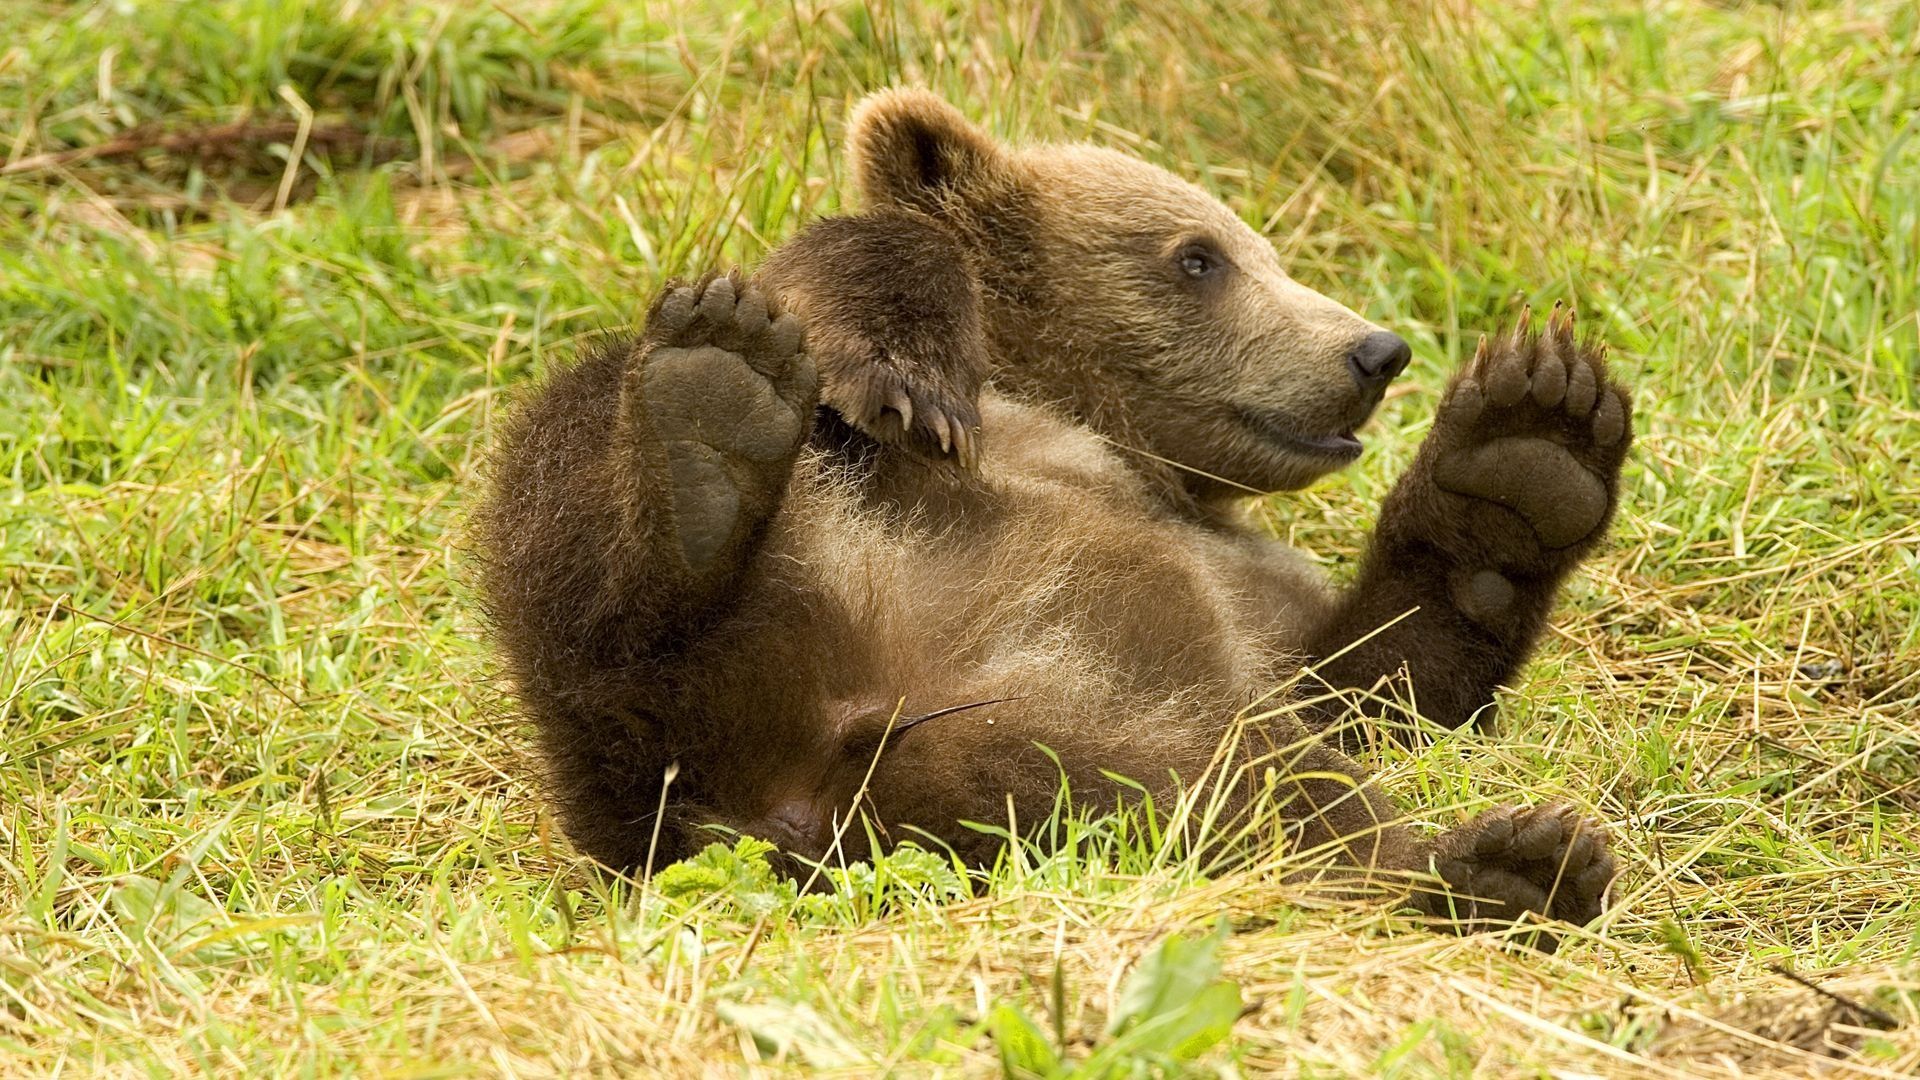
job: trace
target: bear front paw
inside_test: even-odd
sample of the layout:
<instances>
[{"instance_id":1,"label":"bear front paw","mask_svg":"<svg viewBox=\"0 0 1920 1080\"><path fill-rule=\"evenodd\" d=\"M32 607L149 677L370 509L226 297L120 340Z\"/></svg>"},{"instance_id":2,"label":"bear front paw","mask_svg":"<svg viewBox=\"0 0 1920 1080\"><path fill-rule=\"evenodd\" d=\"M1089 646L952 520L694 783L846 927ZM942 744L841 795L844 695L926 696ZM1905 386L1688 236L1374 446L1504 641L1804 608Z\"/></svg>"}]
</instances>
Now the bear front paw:
<instances>
[{"instance_id":1,"label":"bear front paw","mask_svg":"<svg viewBox=\"0 0 1920 1080\"><path fill-rule=\"evenodd\" d=\"M809 428L819 391L815 368L801 348L802 330L796 318L771 311L762 289L731 275L712 277L697 284L670 286L657 302L648 322L639 361L628 373L622 396L628 410L663 453L677 539L689 569L703 574L774 507Z\"/></svg>"},{"instance_id":2,"label":"bear front paw","mask_svg":"<svg viewBox=\"0 0 1920 1080\"><path fill-rule=\"evenodd\" d=\"M1420 458L1432 495L1411 501L1424 521L1416 528L1455 559L1469 576L1455 586L1473 593L1487 593L1493 572L1549 576L1569 566L1597 541L1615 506L1618 476L1631 440L1631 398L1608 374L1602 346L1576 340L1572 313L1557 306L1543 330L1535 333L1527 313L1513 332L1490 343L1485 340L1450 388Z\"/></svg>"},{"instance_id":3,"label":"bear front paw","mask_svg":"<svg viewBox=\"0 0 1920 1080\"><path fill-rule=\"evenodd\" d=\"M808 351L821 372L821 404L854 430L882 446L898 447L921 460L952 463L976 472L982 451L979 397L989 369L980 287L967 249L946 226L921 213L883 208L814 222L772 256L762 270L762 281L807 323Z\"/></svg>"},{"instance_id":4,"label":"bear front paw","mask_svg":"<svg viewBox=\"0 0 1920 1080\"><path fill-rule=\"evenodd\" d=\"M977 388L954 385L955 379L929 364L903 361L873 350L858 362L836 362L825 392L826 401L851 425L882 443L915 447L930 458L948 458L967 471L977 468L981 444Z\"/></svg>"},{"instance_id":5,"label":"bear front paw","mask_svg":"<svg viewBox=\"0 0 1920 1080\"><path fill-rule=\"evenodd\" d=\"M1497 929L1534 919L1552 919L1579 926L1592 922L1604 911L1609 889L1619 870L1605 829L1562 802L1532 807L1502 806L1487 811L1444 835L1433 848L1428 868L1439 880L1419 887L1412 898L1415 907L1462 934ZM1543 933L1532 943L1549 953L1558 947L1558 938Z\"/></svg>"}]
</instances>

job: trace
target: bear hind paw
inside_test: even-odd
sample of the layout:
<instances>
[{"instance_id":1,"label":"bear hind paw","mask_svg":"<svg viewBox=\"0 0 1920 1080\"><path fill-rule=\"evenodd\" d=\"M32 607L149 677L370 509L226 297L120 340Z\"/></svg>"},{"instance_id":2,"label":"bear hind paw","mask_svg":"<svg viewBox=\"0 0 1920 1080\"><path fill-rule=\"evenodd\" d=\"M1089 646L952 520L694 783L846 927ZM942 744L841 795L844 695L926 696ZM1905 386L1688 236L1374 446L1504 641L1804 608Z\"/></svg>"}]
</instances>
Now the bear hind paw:
<instances>
[{"instance_id":1,"label":"bear hind paw","mask_svg":"<svg viewBox=\"0 0 1920 1080\"><path fill-rule=\"evenodd\" d=\"M698 574L710 569L772 511L784 487L795 455L810 429L818 390L817 374L801 346L801 328L796 318L772 311L761 288L730 275L667 288L650 315L639 362L628 373L622 396L631 427L664 456L664 477L680 549L688 568Z\"/></svg>"},{"instance_id":2,"label":"bear hind paw","mask_svg":"<svg viewBox=\"0 0 1920 1080\"><path fill-rule=\"evenodd\" d=\"M1605 829L1562 802L1529 807L1503 806L1488 810L1442 837L1433 848L1430 867L1440 882L1421 886L1412 899L1416 907L1461 934L1490 930L1538 919L1553 919L1579 926L1600 917L1618 869ZM1533 943L1547 952L1557 948L1558 939L1542 933Z\"/></svg>"}]
</instances>

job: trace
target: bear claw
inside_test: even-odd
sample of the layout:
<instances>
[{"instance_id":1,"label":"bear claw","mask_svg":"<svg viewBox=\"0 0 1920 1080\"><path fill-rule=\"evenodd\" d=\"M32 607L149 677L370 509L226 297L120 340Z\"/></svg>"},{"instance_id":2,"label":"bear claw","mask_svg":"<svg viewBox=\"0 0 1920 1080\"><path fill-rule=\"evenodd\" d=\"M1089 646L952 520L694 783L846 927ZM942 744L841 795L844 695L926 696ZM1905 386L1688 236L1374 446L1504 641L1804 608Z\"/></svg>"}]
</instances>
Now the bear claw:
<instances>
[{"instance_id":1,"label":"bear claw","mask_svg":"<svg viewBox=\"0 0 1920 1080\"><path fill-rule=\"evenodd\" d=\"M843 376L838 386L829 389L829 402L848 422L873 437L889 444L922 444L929 452L937 447L939 457L951 459L965 471L977 470L981 445L979 409L973 401L960 398L935 381L914 379L908 374L880 364L866 364L856 374Z\"/></svg>"}]
</instances>

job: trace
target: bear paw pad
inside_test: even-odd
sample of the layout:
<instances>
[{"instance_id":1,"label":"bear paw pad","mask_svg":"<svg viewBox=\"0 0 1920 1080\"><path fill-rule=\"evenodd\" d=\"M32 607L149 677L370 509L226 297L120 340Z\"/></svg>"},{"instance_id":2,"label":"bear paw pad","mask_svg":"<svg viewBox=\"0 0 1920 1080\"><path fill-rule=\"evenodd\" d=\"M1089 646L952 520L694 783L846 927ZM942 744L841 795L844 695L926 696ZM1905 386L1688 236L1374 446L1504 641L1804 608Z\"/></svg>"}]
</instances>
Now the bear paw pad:
<instances>
[{"instance_id":1,"label":"bear paw pad","mask_svg":"<svg viewBox=\"0 0 1920 1080\"><path fill-rule=\"evenodd\" d=\"M1504 508L1527 525L1530 552L1511 552L1512 564L1533 561L1526 556L1571 549L1594 538L1613 510L1615 482L1630 441L1631 402L1626 390L1609 379L1602 348L1575 339L1573 316L1556 310L1543 331L1535 333L1524 314L1519 329L1490 345L1485 341L1446 397L1433 438L1439 451L1433 458L1433 484L1444 492ZM1509 531L1475 522L1472 531L1483 540Z\"/></svg>"},{"instance_id":2,"label":"bear paw pad","mask_svg":"<svg viewBox=\"0 0 1920 1080\"><path fill-rule=\"evenodd\" d=\"M661 297L647 323L645 359L629 374L625 395L640 407L652 436L664 449L676 529L686 563L696 572L706 571L763 514L770 511L810 426L819 384L812 364L801 348L801 328L795 317L772 313L761 289L721 275L695 285L670 287Z\"/></svg>"}]
</instances>

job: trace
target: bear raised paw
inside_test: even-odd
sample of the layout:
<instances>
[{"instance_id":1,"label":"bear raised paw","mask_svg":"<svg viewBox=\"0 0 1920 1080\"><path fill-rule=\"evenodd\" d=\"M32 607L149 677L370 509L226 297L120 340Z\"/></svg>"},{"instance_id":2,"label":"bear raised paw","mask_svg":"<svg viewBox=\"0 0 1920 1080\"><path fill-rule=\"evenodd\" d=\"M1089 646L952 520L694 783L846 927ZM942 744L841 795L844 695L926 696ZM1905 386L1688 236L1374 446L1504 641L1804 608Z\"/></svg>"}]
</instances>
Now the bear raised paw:
<instances>
[{"instance_id":1,"label":"bear raised paw","mask_svg":"<svg viewBox=\"0 0 1920 1080\"><path fill-rule=\"evenodd\" d=\"M1398 704L1385 710L1452 728L1493 716L1492 689L1509 681L1537 639L1562 581L1603 538L1618 501L1619 475L1631 442L1631 396L1609 375L1602 346L1577 340L1572 311L1556 305L1543 330L1535 330L1527 311L1512 331L1481 346L1448 388L1436 421L1414 462L1384 503L1367 563L1335 615L1322 626L1316 652L1330 657L1316 672L1330 686L1365 688L1384 671L1386 695ZM1359 703L1361 711L1382 712L1378 704ZM1332 708L1327 724L1348 714ZM1348 727L1341 736L1351 742L1359 733Z\"/></svg>"},{"instance_id":2,"label":"bear raised paw","mask_svg":"<svg viewBox=\"0 0 1920 1080\"><path fill-rule=\"evenodd\" d=\"M1615 507L1619 473L1631 440L1631 401L1625 390L1609 380L1602 348L1576 341L1572 311L1556 307L1543 332L1532 332L1525 313L1515 331L1490 343L1484 338L1473 359L1450 386L1414 471L1429 475L1436 492L1422 508L1428 536L1467 570L1467 591L1478 594L1466 607L1478 607L1501 591L1480 571L1549 577L1576 563L1599 538Z\"/></svg>"},{"instance_id":3,"label":"bear raised paw","mask_svg":"<svg viewBox=\"0 0 1920 1080\"><path fill-rule=\"evenodd\" d=\"M635 454L664 456L678 546L689 571L706 575L771 512L788 480L795 455L810 429L819 386L813 364L801 349L802 330L798 319L772 311L761 289L731 276L714 276L694 285L673 285L663 291L649 317L638 359L625 378L622 395L626 432Z\"/></svg>"},{"instance_id":4,"label":"bear raised paw","mask_svg":"<svg viewBox=\"0 0 1920 1080\"><path fill-rule=\"evenodd\" d=\"M808 325L808 351L821 372L822 403L848 425L881 444L903 447L925 460L949 461L968 471L977 468L983 447L978 399L989 369L976 280L968 270L968 255L954 239L924 216L900 211L879 211L856 217L829 218L810 225L800 237L776 251L759 272L759 279Z\"/></svg>"}]
</instances>

